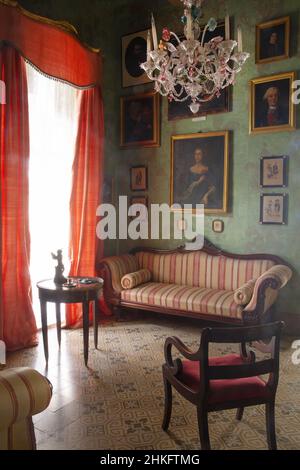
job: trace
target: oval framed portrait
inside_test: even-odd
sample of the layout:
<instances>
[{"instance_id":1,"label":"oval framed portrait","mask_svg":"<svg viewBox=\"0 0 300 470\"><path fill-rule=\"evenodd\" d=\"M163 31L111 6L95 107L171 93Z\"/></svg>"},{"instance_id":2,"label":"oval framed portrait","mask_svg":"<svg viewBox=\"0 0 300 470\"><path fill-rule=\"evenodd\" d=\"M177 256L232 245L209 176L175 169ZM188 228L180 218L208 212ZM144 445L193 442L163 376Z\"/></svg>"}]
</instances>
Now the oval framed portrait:
<instances>
[{"instance_id":1,"label":"oval framed portrait","mask_svg":"<svg viewBox=\"0 0 300 470\"><path fill-rule=\"evenodd\" d=\"M141 69L140 65L147 60L147 40L148 30L142 31L127 35L122 37L122 84L123 88L132 86L139 85L151 82L144 71Z\"/></svg>"}]
</instances>

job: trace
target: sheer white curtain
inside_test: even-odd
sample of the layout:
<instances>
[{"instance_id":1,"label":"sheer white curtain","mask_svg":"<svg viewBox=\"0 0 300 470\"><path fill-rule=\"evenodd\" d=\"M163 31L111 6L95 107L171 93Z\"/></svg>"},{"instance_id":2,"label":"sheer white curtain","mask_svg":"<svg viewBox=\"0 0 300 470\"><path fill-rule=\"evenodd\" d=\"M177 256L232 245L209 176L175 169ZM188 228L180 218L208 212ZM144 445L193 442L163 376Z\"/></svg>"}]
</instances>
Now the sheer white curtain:
<instances>
[{"instance_id":1,"label":"sheer white curtain","mask_svg":"<svg viewBox=\"0 0 300 470\"><path fill-rule=\"evenodd\" d=\"M54 274L55 262L51 257L51 252L55 252L59 249L63 250L65 268L65 275L68 275L69 265L68 254L69 232L69 205L71 189L72 171L72 166L74 158L78 119L80 92L75 88L63 83L48 78L42 75L31 66L27 65L28 90L29 94L30 157L29 180L29 202L31 246L31 256L30 271L33 289L33 296L34 310L39 327L40 325L40 309L36 284L39 280L53 278ZM48 305L48 324L55 323L55 317L54 306Z\"/></svg>"}]
</instances>

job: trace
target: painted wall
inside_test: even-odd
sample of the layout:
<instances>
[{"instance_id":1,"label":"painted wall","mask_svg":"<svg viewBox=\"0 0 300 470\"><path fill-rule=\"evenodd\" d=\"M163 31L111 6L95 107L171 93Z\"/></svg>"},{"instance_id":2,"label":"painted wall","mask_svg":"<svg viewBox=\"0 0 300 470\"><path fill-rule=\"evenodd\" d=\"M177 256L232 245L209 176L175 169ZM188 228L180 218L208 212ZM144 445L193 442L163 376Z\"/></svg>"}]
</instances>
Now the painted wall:
<instances>
[{"instance_id":1,"label":"painted wall","mask_svg":"<svg viewBox=\"0 0 300 470\"><path fill-rule=\"evenodd\" d=\"M283 257L295 267L294 279L281 297L280 308L283 312L300 313L298 305L300 301L300 255L299 244L300 222L300 131L250 136L248 132L248 108L249 104L248 81L253 78L288 71L299 71L300 35L300 0L250 0L246 2L238 0L216 0L206 3L205 20L212 16L222 18L228 12L233 18L236 32L237 23L242 25L244 49L252 54L239 77L233 91L232 112L208 117L206 121L195 123L190 120L167 122L167 101L162 102L162 146L156 149L119 150L119 96L148 90L150 85L127 89L121 87L120 39L121 35L148 28L150 11L155 13L159 29L166 25L173 27L177 32L181 27L179 19L182 13L180 0L90 0L85 2L77 0L21 0L20 4L32 11L56 19L67 19L78 27L82 40L102 49L104 53L104 85L106 132L106 174L115 177L117 193L131 195L129 187L129 169L131 165L146 164L149 170L149 201L155 203L169 202L170 152L170 136L176 134L231 129L233 136L233 150L231 156L231 213L224 218L225 230L223 234L214 234L211 229L212 217L206 217L206 236L219 246L235 252L270 252ZM259 185L259 156L286 154L290 156L289 185L289 226L260 226L259 221L260 190ZM292 19L292 58L266 65L255 65L255 25L260 22L290 14ZM107 244L106 253L126 252L133 243L124 241ZM170 242L146 242L150 245L171 246ZM296 114L299 122L300 106Z\"/></svg>"}]
</instances>

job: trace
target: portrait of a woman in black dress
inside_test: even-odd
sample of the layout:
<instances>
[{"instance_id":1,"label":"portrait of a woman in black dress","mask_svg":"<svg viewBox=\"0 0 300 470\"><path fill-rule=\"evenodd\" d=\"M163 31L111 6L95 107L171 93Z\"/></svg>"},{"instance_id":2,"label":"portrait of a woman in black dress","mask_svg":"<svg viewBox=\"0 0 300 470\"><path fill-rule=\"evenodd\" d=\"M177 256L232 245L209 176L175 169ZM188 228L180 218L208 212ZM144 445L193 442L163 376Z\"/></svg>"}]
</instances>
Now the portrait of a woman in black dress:
<instances>
[{"instance_id":1,"label":"portrait of a woman in black dress","mask_svg":"<svg viewBox=\"0 0 300 470\"><path fill-rule=\"evenodd\" d=\"M182 209L196 211L200 209L199 205L204 205L205 213L216 213L223 214L227 213L228 197L229 137L229 132L225 131L220 132L202 133L172 136L171 173L172 173L171 188L171 204L180 205Z\"/></svg>"}]
</instances>

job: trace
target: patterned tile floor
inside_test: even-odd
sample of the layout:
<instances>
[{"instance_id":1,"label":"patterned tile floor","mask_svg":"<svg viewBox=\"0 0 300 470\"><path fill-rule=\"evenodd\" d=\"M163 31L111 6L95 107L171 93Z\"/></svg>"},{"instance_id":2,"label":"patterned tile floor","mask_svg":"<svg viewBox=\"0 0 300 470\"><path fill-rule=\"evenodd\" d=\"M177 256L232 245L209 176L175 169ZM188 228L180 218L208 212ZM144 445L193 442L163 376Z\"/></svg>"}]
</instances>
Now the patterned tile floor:
<instances>
[{"instance_id":1,"label":"patterned tile floor","mask_svg":"<svg viewBox=\"0 0 300 470\"><path fill-rule=\"evenodd\" d=\"M38 449L157 450L191 450L199 448L195 408L175 393L173 416L169 432L165 433L161 429L163 409L163 391L161 373L164 339L169 336L178 336L191 348L197 348L201 331L199 325L183 319L148 318L100 325L99 350L93 350L92 330L90 336L90 347L89 368L84 368L82 330L63 331L61 351L57 346L55 329L49 329L50 351L49 368L45 369L42 340L39 347L11 354L8 359L8 366L31 366L48 376L54 387L53 399L48 409L34 418ZM282 344L280 385L278 390L276 411L278 447L282 449L300 449L300 366L292 365L292 339L285 338ZM266 449L264 407L247 408L242 423L236 422L234 410L209 414L209 422L212 449ZM232 349L222 346L216 346L211 354L225 353Z\"/></svg>"}]
</instances>

